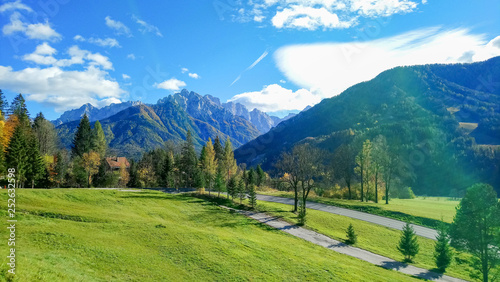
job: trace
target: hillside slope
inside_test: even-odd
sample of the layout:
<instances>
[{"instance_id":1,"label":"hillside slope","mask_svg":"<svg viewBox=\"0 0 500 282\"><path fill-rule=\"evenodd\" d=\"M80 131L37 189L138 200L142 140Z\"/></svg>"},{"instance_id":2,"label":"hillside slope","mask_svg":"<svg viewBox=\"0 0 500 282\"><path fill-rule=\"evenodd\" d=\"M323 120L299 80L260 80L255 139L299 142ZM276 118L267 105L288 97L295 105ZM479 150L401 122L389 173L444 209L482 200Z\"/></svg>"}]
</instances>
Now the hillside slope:
<instances>
[{"instance_id":1,"label":"hillside slope","mask_svg":"<svg viewBox=\"0 0 500 282\"><path fill-rule=\"evenodd\" d=\"M357 151L364 140L374 138L378 135L383 135L403 162L400 175L405 185L413 187L417 192L425 194L447 194L452 189L457 189L476 181L488 182L494 185L500 184L498 173L498 159L500 155L493 145L500 145L500 93L499 86L494 79L500 77L500 56L484 62L469 64L400 67L383 72L371 81L358 84L351 87L338 96L324 100L314 107L282 123L265 134L237 149L234 155L239 162L254 165L260 163L269 170L282 151L291 149L295 144L307 142L332 152L341 144L352 144ZM461 129L460 122L479 123L474 131Z\"/></svg>"}]
</instances>

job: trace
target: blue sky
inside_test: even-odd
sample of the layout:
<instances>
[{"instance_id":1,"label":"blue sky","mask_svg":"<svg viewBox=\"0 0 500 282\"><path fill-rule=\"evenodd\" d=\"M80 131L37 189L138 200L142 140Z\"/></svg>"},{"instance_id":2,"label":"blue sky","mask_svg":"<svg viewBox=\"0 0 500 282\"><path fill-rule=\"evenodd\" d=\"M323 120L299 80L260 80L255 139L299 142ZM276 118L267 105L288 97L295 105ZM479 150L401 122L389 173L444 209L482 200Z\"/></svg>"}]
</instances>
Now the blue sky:
<instances>
[{"instance_id":1,"label":"blue sky","mask_svg":"<svg viewBox=\"0 0 500 282\"><path fill-rule=\"evenodd\" d=\"M383 70L402 65L480 61L500 55L500 1L402 0L263 0L241 1L234 0L132 1L79 1L71 0L17 1L8 0L0 3L0 86L10 102L18 92L26 97L31 115L41 111L50 119L55 119L64 111L89 103L99 107L122 101L135 100L152 103L183 88L203 94L212 94L223 101L232 100L268 112L299 110L324 98L336 95L355 83L371 79Z\"/></svg>"}]
</instances>

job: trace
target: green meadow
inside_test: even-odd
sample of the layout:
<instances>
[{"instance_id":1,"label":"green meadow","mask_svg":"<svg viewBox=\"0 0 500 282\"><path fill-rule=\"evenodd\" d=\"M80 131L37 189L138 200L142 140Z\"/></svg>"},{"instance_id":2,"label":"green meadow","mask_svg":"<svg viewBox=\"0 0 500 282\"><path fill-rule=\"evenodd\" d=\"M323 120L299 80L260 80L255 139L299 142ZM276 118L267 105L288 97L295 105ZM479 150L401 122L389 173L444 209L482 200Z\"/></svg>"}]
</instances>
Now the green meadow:
<instances>
[{"instance_id":1,"label":"green meadow","mask_svg":"<svg viewBox=\"0 0 500 282\"><path fill-rule=\"evenodd\" d=\"M130 192L113 190L63 189L40 190L18 189L16 197L17 208L16 239L16 273L14 277L7 274L7 248L1 248L0 280L7 281L250 281L414 281L412 277L371 265L357 259L342 255L273 229L244 216L232 213L213 204L187 195L169 195L154 191ZM0 238L7 244L7 228L0 228ZM1 190L0 200L7 203L6 190ZM0 215L7 220L7 211L3 208ZM340 230L338 226L331 230Z\"/></svg>"}]
</instances>

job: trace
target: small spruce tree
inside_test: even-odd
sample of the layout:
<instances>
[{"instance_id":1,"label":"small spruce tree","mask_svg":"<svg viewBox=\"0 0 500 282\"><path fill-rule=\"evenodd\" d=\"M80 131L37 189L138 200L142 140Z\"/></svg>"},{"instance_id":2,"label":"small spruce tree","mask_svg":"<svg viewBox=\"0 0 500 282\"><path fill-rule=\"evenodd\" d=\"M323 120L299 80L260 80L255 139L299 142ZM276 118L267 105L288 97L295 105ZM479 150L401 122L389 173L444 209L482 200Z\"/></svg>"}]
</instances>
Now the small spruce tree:
<instances>
[{"instance_id":1,"label":"small spruce tree","mask_svg":"<svg viewBox=\"0 0 500 282\"><path fill-rule=\"evenodd\" d=\"M404 261L407 262L412 262L415 255L418 254L419 250L419 246L415 232L412 226L407 222L405 226L403 228L399 244L397 248L405 257Z\"/></svg>"},{"instance_id":2,"label":"small spruce tree","mask_svg":"<svg viewBox=\"0 0 500 282\"><path fill-rule=\"evenodd\" d=\"M438 230L438 235L436 238L434 256L436 265L438 269L443 273L450 264L452 260L453 253L450 246L449 237L446 227L442 224Z\"/></svg>"},{"instance_id":3,"label":"small spruce tree","mask_svg":"<svg viewBox=\"0 0 500 282\"><path fill-rule=\"evenodd\" d=\"M257 195L255 190L255 186L252 184L251 183L248 187L248 196L250 204L253 210L255 208L257 201Z\"/></svg>"},{"instance_id":4,"label":"small spruce tree","mask_svg":"<svg viewBox=\"0 0 500 282\"><path fill-rule=\"evenodd\" d=\"M350 224L347 229L346 231L347 237L347 241L345 241L349 244L355 244L357 241L357 234L355 232L354 228L352 224Z\"/></svg>"}]
</instances>

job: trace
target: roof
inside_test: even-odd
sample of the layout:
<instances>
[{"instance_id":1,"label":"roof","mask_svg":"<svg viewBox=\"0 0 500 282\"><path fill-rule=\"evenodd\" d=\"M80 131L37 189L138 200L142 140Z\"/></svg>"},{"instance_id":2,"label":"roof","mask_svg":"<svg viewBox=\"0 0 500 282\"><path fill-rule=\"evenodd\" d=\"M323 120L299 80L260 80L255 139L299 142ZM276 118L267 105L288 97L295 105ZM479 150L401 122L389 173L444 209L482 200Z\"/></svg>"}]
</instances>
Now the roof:
<instances>
[{"instance_id":1,"label":"roof","mask_svg":"<svg viewBox=\"0 0 500 282\"><path fill-rule=\"evenodd\" d=\"M124 164L126 168L128 168L130 167L130 163L128 161L125 157L107 157L106 160L110 168L115 169L119 169Z\"/></svg>"}]
</instances>

